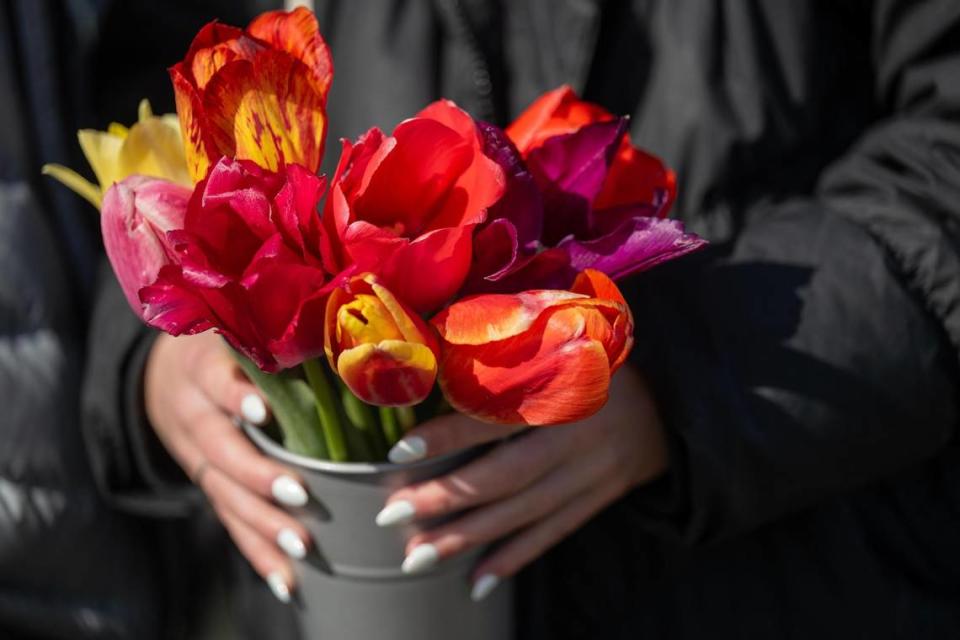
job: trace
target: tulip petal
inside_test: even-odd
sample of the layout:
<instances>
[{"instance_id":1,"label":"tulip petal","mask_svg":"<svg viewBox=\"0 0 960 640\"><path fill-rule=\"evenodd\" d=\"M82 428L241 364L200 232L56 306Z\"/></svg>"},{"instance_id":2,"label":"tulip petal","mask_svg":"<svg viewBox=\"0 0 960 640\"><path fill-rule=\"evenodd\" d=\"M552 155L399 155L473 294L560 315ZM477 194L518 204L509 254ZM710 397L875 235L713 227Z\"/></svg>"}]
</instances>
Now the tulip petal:
<instances>
[{"instance_id":1,"label":"tulip petal","mask_svg":"<svg viewBox=\"0 0 960 640\"><path fill-rule=\"evenodd\" d=\"M611 165L602 188L593 205L596 210L602 210L642 203L646 204L659 203L656 213L659 217L665 217L676 195L676 174L668 169L660 159L637 148L631 144L629 136L625 136Z\"/></svg>"},{"instance_id":2,"label":"tulip petal","mask_svg":"<svg viewBox=\"0 0 960 640\"><path fill-rule=\"evenodd\" d=\"M598 105L580 100L570 86L565 85L539 96L505 131L525 158L534 149L542 145L544 141L552 137L570 133L589 123L600 122L613 119L613 115Z\"/></svg>"},{"instance_id":3,"label":"tulip petal","mask_svg":"<svg viewBox=\"0 0 960 640\"><path fill-rule=\"evenodd\" d=\"M439 313L431 322L445 342L458 345L481 345L517 336L529 330L545 310L575 300L586 299L581 294L560 290L536 290L512 294L490 294L475 296L458 301Z\"/></svg>"},{"instance_id":4,"label":"tulip petal","mask_svg":"<svg viewBox=\"0 0 960 640\"><path fill-rule=\"evenodd\" d=\"M631 310L621 292L613 281L602 272L591 269L587 269L579 274L573 284L571 290L599 300L613 301L617 304L610 337L604 344L606 350L611 363L611 374L615 372L626 359L633 345L634 322ZM606 313L608 322L610 314Z\"/></svg>"},{"instance_id":5,"label":"tulip petal","mask_svg":"<svg viewBox=\"0 0 960 640\"><path fill-rule=\"evenodd\" d=\"M507 424L552 425L580 420L598 411L606 402L610 378L610 366L608 356L601 343L584 334L584 324L577 313L566 313L561 309L539 320L538 327L518 338L477 346L451 345L444 348L439 378L440 386L451 405L460 412L484 421Z\"/></svg>"},{"instance_id":6,"label":"tulip petal","mask_svg":"<svg viewBox=\"0 0 960 640\"><path fill-rule=\"evenodd\" d=\"M333 78L333 62L328 48L321 36L315 14L303 7L299 7L290 12L277 11L265 12L253 20L246 29L248 33L274 47L285 51L304 64L312 71L316 85L325 94Z\"/></svg>"},{"instance_id":7,"label":"tulip petal","mask_svg":"<svg viewBox=\"0 0 960 640\"><path fill-rule=\"evenodd\" d=\"M210 129L200 96L184 74L182 62L169 69L169 73L174 89L176 107L181 127L181 131L188 171L192 181L196 183L204 179L213 163L219 156L209 133Z\"/></svg>"},{"instance_id":8,"label":"tulip petal","mask_svg":"<svg viewBox=\"0 0 960 640\"><path fill-rule=\"evenodd\" d=\"M433 386L437 372L437 362L433 351L425 345L398 340L385 340L374 344L366 343L345 351L338 358L336 368L341 377L354 394L367 403L382 406L407 406L417 404L426 398Z\"/></svg>"},{"instance_id":9,"label":"tulip petal","mask_svg":"<svg viewBox=\"0 0 960 640\"><path fill-rule=\"evenodd\" d=\"M326 177L317 176L299 165L293 164L288 167L285 184L278 192L275 199L276 205L276 222L288 243L298 248L303 256L318 265L322 265L322 258L319 253L324 243L323 232L317 205L326 189Z\"/></svg>"},{"instance_id":10,"label":"tulip petal","mask_svg":"<svg viewBox=\"0 0 960 640\"><path fill-rule=\"evenodd\" d=\"M395 228L397 234L413 237L428 229L431 220L440 213L446 204L446 197L452 186L472 162L471 147L456 131L438 121L427 119L410 119L397 126L390 146L383 145L371 160L366 172L369 182L360 185L358 197L353 208L356 217L376 225ZM462 198L468 197L464 190Z\"/></svg>"},{"instance_id":11,"label":"tulip petal","mask_svg":"<svg viewBox=\"0 0 960 640\"><path fill-rule=\"evenodd\" d=\"M212 320L213 314L203 298L187 283L183 280L180 268L175 265L168 265L162 269L155 282L139 290L139 301L142 305L142 318L149 325L176 336L185 334L190 335L202 332L214 327Z\"/></svg>"},{"instance_id":12,"label":"tulip petal","mask_svg":"<svg viewBox=\"0 0 960 640\"><path fill-rule=\"evenodd\" d=\"M211 21L204 25L193 38L183 61L181 71L189 81L197 83L201 88L218 69L231 60L225 60L224 57L210 56L199 64L195 64L195 57L206 49L230 42L244 36L242 30L216 21ZM195 75L195 65L200 73L200 78ZM223 63L218 66L207 66L210 65L217 65L218 62Z\"/></svg>"},{"instance_id":13,"label":"tulip petal","mask_svg":"<svg viewBox=\"0 0 960 640\"><path fill-rule=\"evenodd\" d=\"M541 194L531 173L515 148L504 132L497 127L482 122L477 124L484 141L484 154L501 166L506 176L506 188L501 198L488 210L488 220L505 219L510 221L515 228L518 246L526 249L532 247L541 237L543 225L543 204Z\"/></svg>"},{"instance_id":14,"label":"tulip petal","mask_svg":"<svg viewBox=\"0 0 960 640\"><path fill-rule=\"evenodd\" d=\"M124 144L124 138L105 132L90 129L78 130L78 138L80 146L92 169L102 189L106 190L112 185L126 177L120 169L115 159L119 157L122 148Z\"/></svg>"},{"instance_id":15,"label":"tulip petal","mask_svg":"<svg viewBox=\"0 0 960 640\"><path fill-rule=\"evenodd\" d=\"M55 163L51 163L43 165L42 170L43 175L49 175L66 186L89 202L99 210L102 203L102 195L100 187L92 183L72 169Z\"/></svg>"},{"instance_id":16,"label":"tulip petal","mask_svg":"<svg viewBox=\"0 0 960 640\"><path fill-rule=\"evenodd\" d=\"M219 151L225 155L251 160L273 172L288 164L298 163L316 172L322 158L326 122L325 109L325 95L314 83L304 64L282 51L268 49L259 52L253 61L239 60L227 64L212 78L203 94L203 107L208 117L211 137Z\"/></svg>"},{"instance_id":17,"label":"tulip petal","mask_svg":"<svg viewBox=\"0 0 960 640\"><path fill-rule=\"evenodd\" d=\"M255 281L247 288L247 297L255 303L250 305L254 319L280 368L287 368L324 353L323 332L316 329L323 326L326 300L334 284L325 282L325 274L322 270L292 261L284 262L280 259L266 259L251 267L251 271L256 273Z\"/></svg>"},{"instance_id":18,"label":"tulip petal","mask_svg":"<svg viewBox=\"0 0 960 640\"><path fill-rule=\"evenodd\" d=\"M571 267L577 271L590 268L602 271L615 280L653 267L664 262L677 258L697 250L706 245L706 241L696 235L686 232L682 223L676 220L639 217L625 221L614 232L594 240L584 241L569 238L561 242L558 247L569 255Z\"/></svg>"},{"instance_id":19,"label":"tulip petal","mask_svg":"<svg viewBox=\"0 0 960 640\"><path fill-rule=\"evenodd\" d=\"M414 313L407 309L403 303L393 295L391 291L374 280L371 276L367 276L367 280L376 296L389 313L403 340L410 342L433 344L433 339L423 321Z\"/></svg>"},{"instance_id":20,"label":"tulip petal","mask_svg":"<svg viewBox=\"0 0 960 640\"><path fill-rule=\"evenodd\" d=\"M399 298L419 313L429 314L448 302L463 285L470 267L472 256L472 239L474 224L432 231L399 248L382 266L380 273L382 282Z\"/></svg>"},{"instance_id":21,"label":"tulip petal","mask_svg":"<svg viewBox=\"0 0 960 640\"><path fill-rule=\"evenodd\" d=\"M531 171L544 192L544 206L549 215L545 218L544 243L554 245L566 236L588 237L592 203L602 188L611 163L626 129L626 118L606 122L587 125L574 133L555 137L548 140L542 146L531 153L528 160Z\"/></svg>"},{"instance_id":22,"label":"tulip petal","mask_svg":"<svg viewBox=\"0 0 960 640\"><path fill-rule=\"evenodd\" d=\"M469 293L512 293L533 289L567 289L573 281L577 273L570 265L570 257L565 250L554 248L549 248L530 256L520 258L507 270L498 275L497 279L489 278L482 282L471 281Z\"/></svg>"},{"instance_id":23,"label":"tulip petal","mask_svg":"<svg viewBox=\"0 0 960 640\"><path fill-rule=\"evenodd\" d=\"M502 217L490 222L474 235L473 263L465 290L471 293L484 292L490 282L496 282L506 275L515 264L519 255L519 245L516 228L512 222Z\"/></svg>"},{"instance_id":24,"label":"tulip petal","mask_svg":"<svg viewBox=\"0 0 960 640\"><path fill-rule=\"evenodd\" d=\"M118 163L124 175L138 174L147 176L160 177L185 186L193 185L186 163L183 142L177 118L172 115L142 119L130 129L119 151Z\"/></svg>"},{"instance_id":25,"label":"tulip petal","mask_svg":"<svg viewBox=\"0 0 960 640\"><path fill-rule=\"evenodd\" d=\"M457 179L453 186L453 191L429 223L429 228L437 228L482 222L487 219L486 210L501 199L506 188L506 175L501 163L484 152L485 141L476 121L450 100L438 100L421 111L416 117L431 119L441 123L453 130L473 148L472 161ZM504 143L509 143L504 136Z\"/></svg>"},{"instance_id":26,"label":"tulip petal","mask_svg":"<svg viewBox=\"0 0 960 640\"><path fill-rule=\"evenodd\" d=\"M231 38L197 50L194 54L191 61L191 72L197 87L202 90L206 87L212 77L221 69L229 63L239 60L252 60L262 47L252 39L243 35L233 28L224 25L214 24L220 29L236 35Z\"/></svg>"},{"instance_id":27,"label":"tulip petal","mask_svg":"<svg viewBox=\"0 0 960 640\"><path fill-rule=\"evenodd\" d=\"M347 250L359 271L375 271L382 283L419 314L432 312L450 300L463 285L471 265L473 225L431 231L411 241L394 235L388 231L362 221L351 224L344 239ZM411 274L430 274L429 279L411 277Z\"/></svg>"},{"instance_id":28,"label":"tulip petal","mask_svg":"<svg viewBox=\"0 0 960 640\"><path fill-rule=\"evenodd\" d=\"M625 305L627 304L621 292L612 279L601 271L593 269L586 269L578 274L569 290L589 297L613 301Z\"/></svg>"},{"instance_id":29,"label":"tulip petal","mask_svg":"<svg viewBox=\"0 0 960 640\"><path fill-rule=\"evenodd\" d=\"M131 176L110 188L105 195L100 220L105 250L130 306L139 317L143 314L138 293L141 287L153 283L162 267L171 262L173 252L166 239L166 232L182 225L190 195L189 189L162 180L138 176Z\"/></svg>"}]
</instances>

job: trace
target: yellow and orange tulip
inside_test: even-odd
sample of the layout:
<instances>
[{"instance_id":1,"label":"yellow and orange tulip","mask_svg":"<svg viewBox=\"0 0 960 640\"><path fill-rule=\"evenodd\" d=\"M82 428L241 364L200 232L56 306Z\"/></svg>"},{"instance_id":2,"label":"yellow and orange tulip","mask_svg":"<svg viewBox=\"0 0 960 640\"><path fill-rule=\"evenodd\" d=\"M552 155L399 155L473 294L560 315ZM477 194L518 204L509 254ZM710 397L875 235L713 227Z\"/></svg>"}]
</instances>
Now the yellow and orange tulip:
<instances>
[{"instance_id":1,"label":"yellow and orange tulip","mask_svg":"<svg viewBox=\"0 0 960 640\"><path fill-rule=\"evenodd\" d=\"M170 69L190 172L195 182L201 180L221 156L252 160L264 168L275 171L288 164L301 164L314 173L319 167L322 156L326 126L325 103L333 72L332 60L313 13L301 7L291 12L274 11L262 14L243 30L214 22L207 25L196 36L184 60Z\"/></svg>"},{"instance_id":2,"label":"yellow and orange tulip","mask_svg":"<svg viewBox=\"0 0 960 640\"><path fill-rule=\"evenodd\" d=\"M431 321L439 333L441 347L440 386L451 405L459 411L488 422L511 424L548 425L577 421L593 414L606 403L611 376L626 358L632 346L633 321L628 306L614 283L600 271L587 270L578 275L570 290L536 290L513 294L494 294L474 296L455 303Z\"/></svg>"},{"instance_id":3,"label":"yellow and orange tulip","mask_svg":"<svg viewBox=\"0 0 960 640\"><path fill-rule=\"evenodd\" d=\"M367 274L352 279L332 292L326 306L325 339L326 351L331 366L355 395L367 403L382 406L407 406L419 403L430 393L437 375L437 344L430 327L371 275Z\"/></svg>"},{"instance_id":4,"label":"yellow and orange tulip","mask_svg":"<svg viewBox=\"0 0 960 640\"><path fill-rule=\"evenodd\" d=\"M81 148L92 168L99 184L93 184L73 170L58 164L48 164L43 167L43 173L50 175L86 199L99 209L102 203L104 193L114 184L122 181L133 174L163 179L186 187L193 186L188 173L177 115L171 114L154 116L148 101L144 99L139 106L138 121L129 128L118 123L111 123L107 131L86 129L78 131L78 137Z\"/></svg>"}]
</instances>

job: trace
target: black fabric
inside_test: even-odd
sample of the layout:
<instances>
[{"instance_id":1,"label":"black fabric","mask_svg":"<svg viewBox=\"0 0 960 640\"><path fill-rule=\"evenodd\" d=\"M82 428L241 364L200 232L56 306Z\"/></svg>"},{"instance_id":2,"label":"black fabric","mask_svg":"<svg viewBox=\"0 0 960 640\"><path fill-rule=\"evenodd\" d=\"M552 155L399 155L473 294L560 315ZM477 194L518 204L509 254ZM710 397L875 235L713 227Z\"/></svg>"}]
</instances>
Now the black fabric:
<instances>
[{"instance_id":1,"label":"black fabric","mask_svg":"<svg viewBox=\"0 0 960 640\"><path fill-rule=\"evenodd\" d=\"M38 173L42 160L79 163L73 135L79 121L89 115L75 90L88 42L78 24L91 16L79 5L71 16L62 2L9 1L0 6L0 228L0 404L4 412L0 424L0 638L158 638L163 624L158 605L165 596L156 576L158 558L145 523L109 509L95 485L80 434L80 399L87 318L97 252L95 214Z\"/></svg>"},{"instance_id":2,"label":"black fabric","mask_svg":"<svg viewBox=\"0 0 960 640\"><path fill-rule=\"evenodd\" d=\"M672 464L667 475L621 500L523 574L521 584L521 638L958 638L960 633L960 459L957 443L960 329L960 5L953 0L891 0L832 2L653 0L529 0L499 3L411 0L376 2L317 2L321 26L334 51L337 73L330 96L326 172L335 165L341 137L354 137L373 124L389 128L440 95L455 97L467 110L509 120L540 93L565 82L618 113L629 113L633 140L664 157L679 173L679 197L673 213L714 243L710 249L625 283L638 323L635 362L649 378L667 427ZM140 377L128 367L138 340L121 341L95 323L92 341L103 362L87 383L104 406L120 406ZM147 455L132 455L128 429L142 428L114 411L97 428L125 445L100 449L98 468L128 470L114 492L152 484ZM289 616L272 608L277 632L289 628ZM263 616L252 629L271 628Z\"/></svg>"}]
</instances>

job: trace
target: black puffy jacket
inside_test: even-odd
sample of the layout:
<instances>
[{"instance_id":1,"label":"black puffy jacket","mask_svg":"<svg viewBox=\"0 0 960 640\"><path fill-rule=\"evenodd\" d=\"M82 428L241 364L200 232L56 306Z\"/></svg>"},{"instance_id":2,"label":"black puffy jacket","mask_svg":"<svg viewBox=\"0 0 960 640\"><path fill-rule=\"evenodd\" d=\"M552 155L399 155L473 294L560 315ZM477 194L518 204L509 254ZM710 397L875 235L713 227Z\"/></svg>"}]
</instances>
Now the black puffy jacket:
<instances>
[{"instance_id":1,"label":"black puffy jacket","mask_svg":"<svg viewBox=\"0 0 960 640\"><path fill-rule=\"evenodd\" d=\"M76 28L87 7L76 6L77 14L69 17L61 3L11 0L0 5L0 201L0 587L0 639L155 638L162 618L157 604L162 599L152 535L139 520L109 509L96 487L81 437L80 402L87 322L97 251L95 239L96 213L40 175L40 163L51 159L78 164L74 132L85 116L71 82L82 81L81 60L89 42Z\"/></svg>"},{"instance_id":2,"label":"black puffy jacket","mask_svg":"<svg viewBox=\"0 0 960 640\"><path fill-rule=\"evenodd\" d=\"M791 2L787 0L536 0L485 2L474 0L319 1L320 23L333 48L337 73L329 101L328 172L338 155L337 137L353 137L372 125L390 127L442 94L478 115L504 124L543 91L566 82L614 112L631 114L633 140L664 157L680 176L675 214L713 242L711 250L642 275L626 284L638 322L635 361L649 378L670 434L670 473L614 505L525 573L521 593L523 638L960 638L960 449L957 444L960 335L960 4L956 0ZM96 407L117 406L115 398L136 340L123 344L114 325L91 355L110 385L93 376L88 433L126 446L97 451L98 469L118 493L141 472L138 461L120 457L139 425ZM123 302L114 294L110 316L118 324ZM268 626L280 635L280 619Z\"/></svg>"}]
</instances>

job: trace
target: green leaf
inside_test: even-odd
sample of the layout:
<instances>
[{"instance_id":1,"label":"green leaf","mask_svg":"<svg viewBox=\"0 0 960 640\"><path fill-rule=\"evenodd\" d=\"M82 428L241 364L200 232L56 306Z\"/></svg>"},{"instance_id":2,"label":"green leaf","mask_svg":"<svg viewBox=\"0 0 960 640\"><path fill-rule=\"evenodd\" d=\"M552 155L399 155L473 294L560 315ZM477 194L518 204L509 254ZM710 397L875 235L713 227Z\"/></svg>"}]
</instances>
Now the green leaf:
<instances>
[{"instance_id":1,"label":"green leaf","mask_svg":"<svg viewBox=\"0 0 960 640\"><path fill-rule=\"evenodd\" d=\"M308 383L288 373L272 374L263 372L249 359L234 351L237 360L248 377L266 396L270 404L271 410L282 434L284 447L291 452L310 457L329 460L329 454L324 438L324 434L317 412L314 394Z\"/></svg>"}]
</instances>

